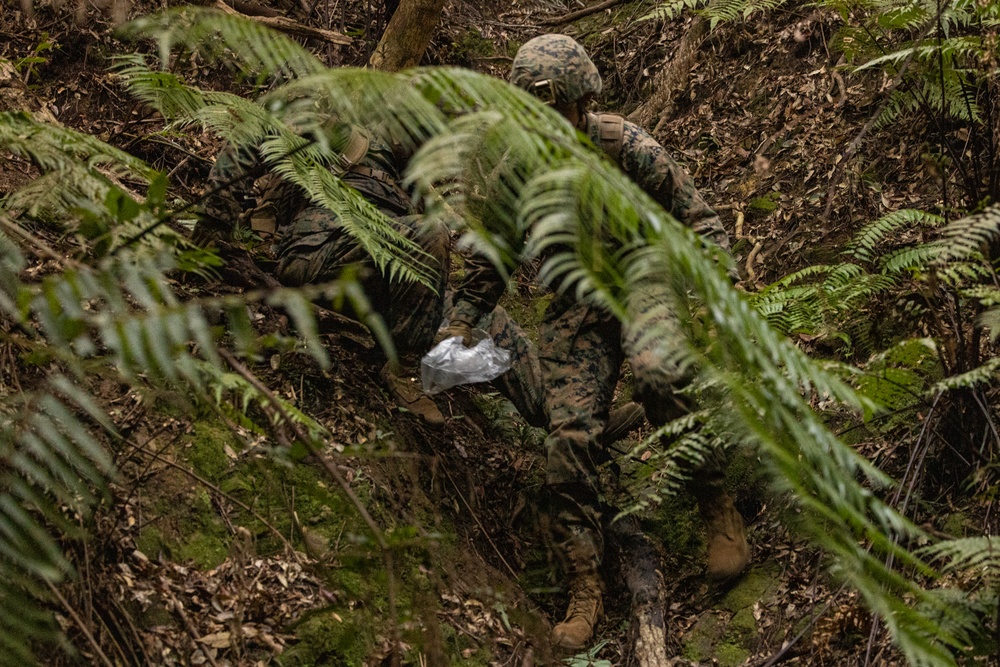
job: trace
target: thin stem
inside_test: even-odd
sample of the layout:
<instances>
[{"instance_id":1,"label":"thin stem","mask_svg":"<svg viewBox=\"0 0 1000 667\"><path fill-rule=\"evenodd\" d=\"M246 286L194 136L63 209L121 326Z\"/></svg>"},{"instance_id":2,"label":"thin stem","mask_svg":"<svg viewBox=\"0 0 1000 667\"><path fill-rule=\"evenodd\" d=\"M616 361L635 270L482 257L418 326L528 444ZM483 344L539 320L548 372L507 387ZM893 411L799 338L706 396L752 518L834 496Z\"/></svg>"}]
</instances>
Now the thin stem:
<instances>
[{"instance_id":1,"label":"thin stem","mask_svg":"<svg viewBox=\"0 0 1000 667\"><path fill-rule=\"evenodd\" d=\"M397 593L392 552L382 531L333 462L323 454L319 446L288 414L281 403L267 387L243 364L227 349L219 349L219 353L236 372L249 382L267 398L272 407L293 432L298 440L309 449L310 454L340 487L372 533L381 551L386 571L387 583L387 593L394 648L394 662L398 660L399 632L397 609Z\"/></svg>"},{"instance_id":2,"label":"thin stem","mask_svg":"<svg viewBox=\"0 0 1000 667\"><path fill-rule=\"evenodd\" d=\"M53 584L49 580L44 580L47 586L73 620L105 667L114 667L114 665L101 648L87 626L77 612Z\"/></svg>"}]
</instances>

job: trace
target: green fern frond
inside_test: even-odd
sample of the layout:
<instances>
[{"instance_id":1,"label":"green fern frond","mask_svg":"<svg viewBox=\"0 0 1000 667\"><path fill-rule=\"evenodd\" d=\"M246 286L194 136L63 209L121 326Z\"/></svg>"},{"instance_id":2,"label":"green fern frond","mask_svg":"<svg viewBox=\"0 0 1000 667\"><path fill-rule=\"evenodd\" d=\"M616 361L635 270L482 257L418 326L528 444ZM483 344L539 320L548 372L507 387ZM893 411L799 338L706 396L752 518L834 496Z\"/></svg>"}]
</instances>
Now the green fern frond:
<instances>
[{"instance_id":1,"label":"green fern frond","mask_svg":"<svg viewBox=\"0 0 1000 667\"><path fill-rule=\"evenodd\" d=\"M942 230L942 239L935 245L939 254L939 261L943 263L977 258L981 258L983 248L1000 234L1000 206L995 205L983 211L966 217L951 223Z\"/></svg>"},{"instance_id":2,"label":"green fern frond","mask_svg":"<svg viewBox=\"0 0 1000 667\"><path fill-rule=\"evenodd\" d=\"M932 243L902 248L884 255L879 261L879 268L886 275L902 274L908 272L925 272L939 256L939 249Z\"/></svg>"},{"instance_id":3,"label":"green fern frond","mask_svg":"<svg viewBox=\"0 0 1000 667\"><path fill-rule=\"evenodd\" d=\"M261 78L269 77L294 78L316 73L325 69L318 59L296 42L249 19L235 17L217 10L197 7L180 7L137 19L121 29L122 36L133 38L154 38L157 42L161 63L167 64L174 49L179 47L191 52L197 52L210 61L221 60L239 64L244 71Z\"/></svg>"},{"instance_id":4,"label":"green fern frond","mask_svg":"<svg viewBox=\"0 0 1000 667\"><path fill-rule=\"evenodd\" d=\"M981 536L983 537L958 538L939 542L921 549L921 554L930 560L945 562L944 569L949 572L972 572L987 582L996 582L1000 573L1000 543L996 537Z\"/></svg>"},{"instance_id":5,"label":"green fern frond","mask_svg":"<svg viewBox=\"0 0 1000 667\"><path fill-rule=\"evenodd\" d=\"M994 357L975 369L961 374L948 377L942 380L928 390L927 395L932 396L941 392L995 385L1000 370L1000 357Z\"/></svg>"},{"instance_id":6,"label":"green fern frond","mask_svg":"<svg viewBox=\"0 0 1000 667\"><path fill-rule=\"evenodd\" d=\"M327 91L331 99L343 100L358 79L357 72L342 72L340 77L314 75L304 83L296 82L276 90L258 104L226 93L203 93L186 85L175 77L162 77L151 71L141 59L131 58L120 62L117 70L130 91L151 104L177 125L196 125L218 134L237 150L244 147L257 151L273 171L301 188L310 201L333 212L344 231L353 236L369 254L379 268L394 278L432 284L434 276L428 266L430 258L415 242L396 231L387 216L339 178L341 152L348 135L338 136L326 130L331 112L338 118L349 118L350 105L342 103L333 108L322 99L310 104L294 103L310 92L321 97ZM345 83L348 90L329 90L335 82Z\"/></svg>"},{"instance_id":7,"label":"green fern frond","mask_svg":"<svg viewBox=\"0 0 1000 667\"><path fill-rule=\"evenodd\" d=\"M709 0L672 0L658 6L648 13L638 19L642 21L650 20L661 21L671 21L677 18L686 10L695 10L707 4Z\"/></svg>"},{"instance_id":8,"label":"green fern frond","mask_svg":"<svg viewBox=\"0 0 1000 667\"><path fill-rule=\"evenodd\" d=\"M982 313L979 317L979 325L991 330L991 340L995 341L1000 334L1000 308L992 308Z\"/></svg>"},{"instance_id":9,"label":"green fern frond","mask_svg":"<svg viewBox=\"0 0 1000 667\"><path fill-rule=\"evenodd\" d=\"M739 20L745 20L754 14L773 10L785 5L788 0L710 0L702 13L710 21L710 28L714 30L719 23L730 23Z\"/></svg>"},{"instance_id":10,"label":"green fern frond","mask_svg":"<svg viewBox=\"0 0 1000 667\"><path fill-rule=\"evenodd\" d=\"M7 603L17 602L19 606L0 613L0 660L5 664L32 664L34 643L52 641L55 628L49 615L39 608L38 600L48 596L46 584L58 583L71 574L72 568L64 556L58 538L78 533L78 518L88 516L96 496L105 488L106 481L113 472L113 465L102 444L90 433L94 425L84 422L85 416L94 416L98 411L84 391L62 376L55 375L43 391L25 396L17 415L7 415L0 433L0 566L4 570L0 582L0 597ZM109 425L107 417L100 413L98 423Z\"/></svg>"},{"instance_id":11,"label":"green fern frond","mask_svg":"<svg viewBox=\"0 0 1000 667\"><path fill-rule=\"evenodd\" d=\"M896 242L893 236L905 230L919 226L933 228L943 225L944 221L942 217L923 211L915 209L900 209L878 219L861 229L852 239L844 250L845 254L860 262L870 263L874 262L877 248L884 243L892 243Z\"/></svg>"},{"instance_id":12,"label":"green fern frond","mask_svg":"<svg viewBox=\"0 0 1000 667\"><path fill-rule=\"evenodd\" d=\"M213 397L220 406L232 405L231 396L235 394L243 412L246 412L251 405L266 405L273 400L277 400L281 410L271 413L274 425L283 424L284 414L297 425L303 427L311 438L319 441L329 439L331 435L328 429L322 424L302 411L292 403L279 396L266 396L253 384L240 375L224 371L215 365L200 361L195 364L199 372L203 374L205 387L212 392Z\"/></svg>"}]
</instances>

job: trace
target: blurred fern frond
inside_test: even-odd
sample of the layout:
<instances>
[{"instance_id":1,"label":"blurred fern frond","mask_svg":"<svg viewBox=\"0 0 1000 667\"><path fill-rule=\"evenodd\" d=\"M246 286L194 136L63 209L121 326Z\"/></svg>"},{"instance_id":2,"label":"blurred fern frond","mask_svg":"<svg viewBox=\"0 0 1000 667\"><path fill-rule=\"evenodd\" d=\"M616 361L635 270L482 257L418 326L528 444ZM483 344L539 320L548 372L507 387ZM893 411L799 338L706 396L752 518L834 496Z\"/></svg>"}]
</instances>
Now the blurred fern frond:
<instances>
[{"instance_id":1,"label":"blurred fern frond","mask_svg":"<svg viewBox=\"0 0 1000 667\"><path fill-rule=\"evenodd\" d=\"M962 639L949 629L950 608L908 575L934 575L928 563L905 546L925 537L922 531L878 498L870 487L892 483L874 465L834 435L810 405L823 400L856 412L877 407L840 378L839 373L813 360L778 331L731 285L719 254L660 207L550 107L504 82L461 69L418 70L395 75L349 70L316 70L308 58L283 68L280 58L298 58L286 44L266 45L271 33L253 31L238 19L190 6L143 22L137 33L160 40L162 64L168 62L172 45L197 48L197 40L221 34L226 50L207 45L202 53L222 60L232 55L263 76L297 77L255 102L198 92L169 77L155 77L134 60L126 71L130 87L180 124L190 123L222 132L229 141L262 140L267 164L331 207L363 217L371 213L340 188L335 173L339 144L320 140L326 118L369 123L416 150L406 175L433 217L449 218L468 244L488 252L507 272L522 261L540 259L545 282L579 300L614 312L627 324L645 324L656 354L673 365L693 370L705 392L705 405L728 440L755 446L774 484L802 508L803 530L830 555L836 573L857 590L887 624L901 650L914 665L953 665ZM150 260L126 246L117 254L24 287L16 267L1 276L8 316L38 335L69 370L77 360L98 358L132 382L189 382L219 382L198 371L202 364L215 364L216 329L208 327L202 304L179 300L164 272L170 264ZM387 266L400 263L415 272L414 263L375 230L382 220L371 216L354 231ZM862 274L850 266L819 272L831 292L848 291ZM310 330L306 291L287 292L294 313L301 312L306 341L317 345ZM686 438L683 455L693 460L714 453L715 438ZM236 301L223 311L231 316L233 335L241 346L253 346ZM664 309L676 315L677 326L661 324ZM18 534L27 547L29 532ZM653 316L644 307L656 303Z\"/></svg>"}]
</instances>

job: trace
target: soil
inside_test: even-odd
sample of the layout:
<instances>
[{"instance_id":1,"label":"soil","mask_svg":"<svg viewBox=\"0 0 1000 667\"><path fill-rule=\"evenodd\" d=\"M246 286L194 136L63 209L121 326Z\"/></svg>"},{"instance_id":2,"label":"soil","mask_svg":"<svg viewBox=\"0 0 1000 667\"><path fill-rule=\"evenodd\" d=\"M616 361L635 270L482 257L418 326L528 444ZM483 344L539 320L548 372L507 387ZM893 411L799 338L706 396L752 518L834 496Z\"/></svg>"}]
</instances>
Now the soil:
<instances>
[{"instance_id":1,"label":"soil","mask_svg":"<svg viewBox=\"0 0 1000 667\"><path fill-rule=\"evenodd\" d=\"M391 636L398 632L401 665L529 665L555 662L546 635L567 601L545 540L540 502L544 468L543 435L527 425L498 396L462 388L437 399L449 422L437 430L396 409L378 383L379 354L365 331L331 315L324 339L333 361L326 371L293 352L277 354L252 366L272 391L316 418L331 434L328 452L394 547L392 579L362 519L325 473L298 452L282 452L241 410L237 391L215 409L190 418L185 397L102 384L96 390L127 426L129 446L116 453L121 473L75 557L82 576L63 587L115 664L316 665L392 665ZM837 16L794 4L761 20L722 26L711 34L671 115L658 120L656 136L690 170L706 199L722 214L750 291L803 266L836 257L839 244L863 223L903 206L933 209L940 199L939 177L921 164L920 133L869 134L846 166L836 161L872 114L878 81L838 69ZM857 597L826 577L822 556L788 531L783 498L770 494L749 457L730 468L729 481L748 523L754 561L746 576L727 589L710 587L703 577L704 542L692 502L680 497L638 517L661 559L668 649L676 665L858 665L866 652L878 666L902 663ZM22 110L103 139L170 174L172 198L187 201L198 194L220 145L205 134L164 132L161 119L125 94L109 71L112 55L136 48L116 40L108 15L87 5L82 14L40 5L33 18L8 9L0 20L0 107ZM629 113L638 105L691 19L640 22L651 3L633 1L560 28L587 44L605 77L604 109ZM473 0L451 4L424 62L466 66L503 76L519 43L543 31L540 21L576 9L553 0L500 3ZM384 19L369 3L269 3L297 20L357 37L351 47L312 44L330 65L361 65ZM589 655L572 665L634 665L629 602L621 572L622 552L609 543L607 613ZM641 461L626 458L609 465L606 474L623 501L651 473ZM202 86L241 92L241 86L194 61L176 63L177 73ZM29 181L34 167L15 158L0 162L0 195ZM48 664L96 663L83 641L75 658L53 649ZM510 306L530 331L539 311L525 296ZM277 331L287 325L266 309L258 313ZM15 65L36 52L45 60L33 66ZM80 640L80 629L60 615L71 638Z\"/></svg>"}]
</instances>

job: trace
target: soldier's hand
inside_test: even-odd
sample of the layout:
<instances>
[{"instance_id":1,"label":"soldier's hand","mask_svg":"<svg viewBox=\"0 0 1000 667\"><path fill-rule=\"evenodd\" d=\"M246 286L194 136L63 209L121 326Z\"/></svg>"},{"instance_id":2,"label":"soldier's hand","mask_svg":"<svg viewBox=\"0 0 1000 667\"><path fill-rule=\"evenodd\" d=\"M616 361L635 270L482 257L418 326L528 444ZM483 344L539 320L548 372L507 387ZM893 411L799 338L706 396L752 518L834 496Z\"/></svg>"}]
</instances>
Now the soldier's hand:
<instances>
[{"instance_id":1,"label":"soldier's hand","mask_svg":"<svg viewBox=\"0 0 1000 667\"><path fill-rule=\"evenodd\" d=\"M471 324L463 320L458 319L454 319L449 322L448 326L439 332L434 341L434 346L445 340L457 336L462 338L462 343L467 347L471 346L473 341L472 328Z\"/></svg>"}]
</instances>

